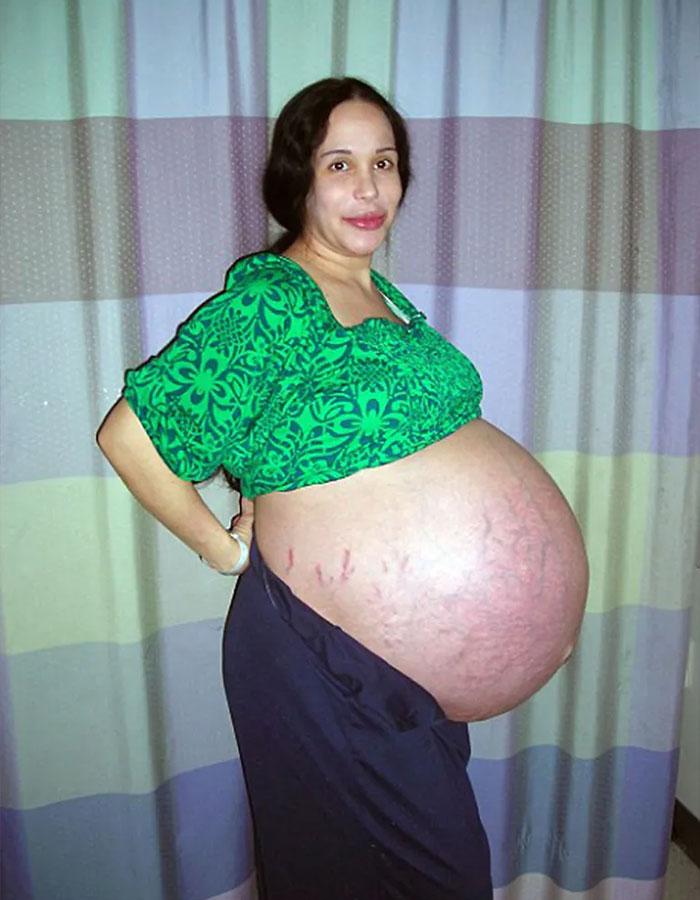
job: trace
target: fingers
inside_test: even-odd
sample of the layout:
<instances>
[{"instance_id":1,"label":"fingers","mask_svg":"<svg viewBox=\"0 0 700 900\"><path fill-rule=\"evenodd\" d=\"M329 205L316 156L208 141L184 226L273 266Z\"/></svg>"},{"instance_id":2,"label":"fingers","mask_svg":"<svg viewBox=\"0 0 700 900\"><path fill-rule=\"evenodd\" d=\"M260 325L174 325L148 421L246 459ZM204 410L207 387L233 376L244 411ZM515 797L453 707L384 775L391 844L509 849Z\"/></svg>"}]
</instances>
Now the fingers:
<instances>
[{"instance_id":1,"label":"fingers","mask_svg":"<svg viewBox=\"0 0 700 900\"><path fill-rule=\"evenodd\" d=\"M235 530L244 537L248 537L252 536L254 517L254 501L248 498L241 497L240 504L240 512L232 518L230 528Z\"/></svg>"}]
</instances>

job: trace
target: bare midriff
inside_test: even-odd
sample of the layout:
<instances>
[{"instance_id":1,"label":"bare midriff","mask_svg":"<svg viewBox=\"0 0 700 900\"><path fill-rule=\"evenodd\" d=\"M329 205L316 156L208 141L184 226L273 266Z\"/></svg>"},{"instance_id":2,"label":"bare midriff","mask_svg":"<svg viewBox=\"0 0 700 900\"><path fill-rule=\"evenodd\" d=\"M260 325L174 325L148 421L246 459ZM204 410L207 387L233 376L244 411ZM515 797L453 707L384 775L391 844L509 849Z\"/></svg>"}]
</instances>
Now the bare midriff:
<instances>
[{"instance_id":1,"label":"bare midriff","mask_svg":"<svg viewBox=\"0 0 700 900\"><path fill-rule=\"evenodd\" d=\"M450 719L468 721L486 718L513 708L540 688L569 656L577 638L587 591L588 569L580 531L569 506L551 478L525 449L483 419L476 419L435 444L387 465L365 470L335 482L261 496L255 500L255 537L265 562L303 602L430 692Z\"/></svg>"}]
</instances>

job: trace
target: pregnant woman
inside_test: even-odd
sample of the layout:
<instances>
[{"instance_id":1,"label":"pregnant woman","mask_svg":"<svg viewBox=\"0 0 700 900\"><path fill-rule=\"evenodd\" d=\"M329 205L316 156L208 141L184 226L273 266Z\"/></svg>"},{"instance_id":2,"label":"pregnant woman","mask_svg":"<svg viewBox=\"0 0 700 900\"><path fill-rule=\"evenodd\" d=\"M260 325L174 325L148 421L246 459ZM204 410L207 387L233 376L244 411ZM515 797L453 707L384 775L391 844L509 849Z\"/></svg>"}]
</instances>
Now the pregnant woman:
<instances>
[{"instance_id":1,"label":"pregnant woman","mask_svg":"<svg viewBox=\"0 0 700 900\"><path fill-rule=\"evenodd\" d=\"M519 704L542 686L569 657L578 634L587 588L587 564L580 533L567 503L547 474L523 448L480 417L481 381L470 360L433 330L407 298L370 266L373 254L385 240L411 179L405 123L391 105L366 83L346 78L317 81L290 100L276 123L263 189L269 211L287 231L272 249L240 260L229 272L224 291L201 306L160 354L127 375L125 393L102 424L98 443L139 501L211 566L225 574L240 574L224 638L224 680L253 811L260 894L270 900L480 900L492 897L488 847L465 768L470 754L466 722L497 715ZM192 485L221 468L241 484L241 513L230 533L211 514Z\"/></svg>"}]
</instances>

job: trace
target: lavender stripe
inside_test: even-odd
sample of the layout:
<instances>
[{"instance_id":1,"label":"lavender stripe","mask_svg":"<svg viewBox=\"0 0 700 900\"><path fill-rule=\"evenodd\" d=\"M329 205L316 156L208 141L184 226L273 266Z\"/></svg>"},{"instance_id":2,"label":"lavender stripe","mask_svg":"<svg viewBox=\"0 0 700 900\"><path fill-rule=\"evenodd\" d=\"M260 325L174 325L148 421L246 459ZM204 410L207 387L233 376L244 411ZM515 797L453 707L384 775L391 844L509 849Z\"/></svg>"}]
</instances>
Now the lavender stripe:
<instances>
[{"instance_id":1,"label":"lavender stripe","mask_svg":"<svg viewBox=\"0 0 700 900\"><path fill-rule=\"evenodd\" d=\"M492 290L472 290L466 292L453 316L454 328L451 338L462 350L474 346L477 358L483 355L483 361L477 364L484 382L483 413L485 417L525 446L532 449L533 391L533 336L535 324L535 298L532 293Z\"/></svg>"},{"instance_id":2,"label":"lavender stripe","mask_svg":"<svg viewBox=\"0 0 700 900\"><path fill-rule=\"evenodd\" d=\"M239 760L180 776L173 783L173 797L176 801L176 820L173 828L178 836L178 866L183 900L194 900L238 885L249 877L253 864L252 828L247 793Z\"/></svg>"},{"instance_id":3,"label":"lavender stripe","mask_svg":"<svg viewBox=\"0 0 700 900\"><path fill-rule=\"evenodd\" d=\"M258 199L260 180L266 152L267 120L250 119L162 120L139 123L135 130L137 141L138 200L141 211L140 241L143 262L142 293L151 294L155 285L161 285L160 293L211 292L220 289L222 273L236 256L260 248L266 241L266 220L262 205Z\"/></svg>"},{"instance_id":4,"label":"lavender stripe","mask_svg":"<svg viewBox=\"0 0 700 900\"><path fill-rule=\"evenodd\" d=\"M526 872L543 872L568 891L589 890L606 877L654 880L665 873L668 849L678 752L655 753L632 747L616 748L594 760L578 760L549 745L530 748L506 763L474 759L468 767L491 846L494 887L502 887Z\"/></svg>"},{"instance_id":5,"label":"lavender stripe","mask_svg":"<svg viewBox=\"0 0 700 900\"><path fill-rule=\"evenodd\" d=\"M0 273L0 297L5 302L117 298L126 298L148 293L210 292L219 288L221 274L235 257L266 244L266 216L260 200L260 177L266 151L267 119L256 118L163 119L142 121L92 118L67 122L5 122L0 150L0 231L3 235L4 260Z\"/></svg>"},{"instance_id":6,"label":"lavender stripe","mask_svg":"<svg viewBox=\"0 0 700 900\"><path fill-rule=\"evenodd\" d=\"M4 122L0 156L1 219L5 256L0 276L0 295L5 302L129 297L144 294L203 292L218 289L221 273L235 256L261 247L266 241L266 219L260 198L259 179L266 151L267 121L264 117L136 120L90 119L71 122ZM518 119L440 119L409 122L415 147L416 179L400 216L393 242L397 264L391 275L402 282L510 288L583 288L596 291L657 292L658 286L657 168L659 135L618 125L577 126ZM673 159L685 169L677 175L671 208L677 221L672 266L666 265L664 293L696 293L697 192L693 160L700 151L700 129L676 140ZM454 159L454 178L440 190L440 172L435 159ZM438 239L440 221L454 222L454 232ZM85 259L85 246L95 248ZM597 197L601 208L590 208Z\"/></svg>"},{"instance_id":7,"label":"lavender stripe","mask_svg":"<svg viewBox=\"0 0 700 900\"><path fill-rule=\"evenodd\" d=\"M658 236L660 259L658 290L663 294L700 294L700 128L661 132L659 136L659 164L658 175L659 209Z\"/></svg>"},{"instance_id":8,"label":"lavender stripe","mask_svg":"<svg viewBox=\"0 0 700 900\"><path fill-rule=\"evenodd\" d=\"M601 291L648 292L656 289L657 236L655 222L657 183L657 135L618 125L579 126L537 122L533 120L463 118L410 121L415 151L417 178L398 222L394 243L398 265L394 274L400 281L522 289L573 288ZM453 149L452 168L455 177L441 194L436 163L445 147ZM457 223L447 243L439 238L437 224L444 219Z\"/></svg>"}]
</instances>

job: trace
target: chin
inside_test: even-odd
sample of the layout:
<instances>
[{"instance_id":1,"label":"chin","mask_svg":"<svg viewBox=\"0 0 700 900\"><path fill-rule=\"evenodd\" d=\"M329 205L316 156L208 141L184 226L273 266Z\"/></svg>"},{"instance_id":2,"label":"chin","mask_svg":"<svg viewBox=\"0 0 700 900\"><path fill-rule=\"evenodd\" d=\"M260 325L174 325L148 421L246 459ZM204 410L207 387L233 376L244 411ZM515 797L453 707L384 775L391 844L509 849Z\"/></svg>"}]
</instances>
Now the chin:
<instances>
[{"instance_id":1,"label":"chin","mask_svg":"<svg viewBox=\"0 0 700 900\"><path fill-rule=\"evenodd\" d=\"M384 230L371 235L364 235L353 241L345 241L342 245L349 254L359 256L370 256L376 252L384 242L388 233Z\"/></svg>"}]
</instances>

